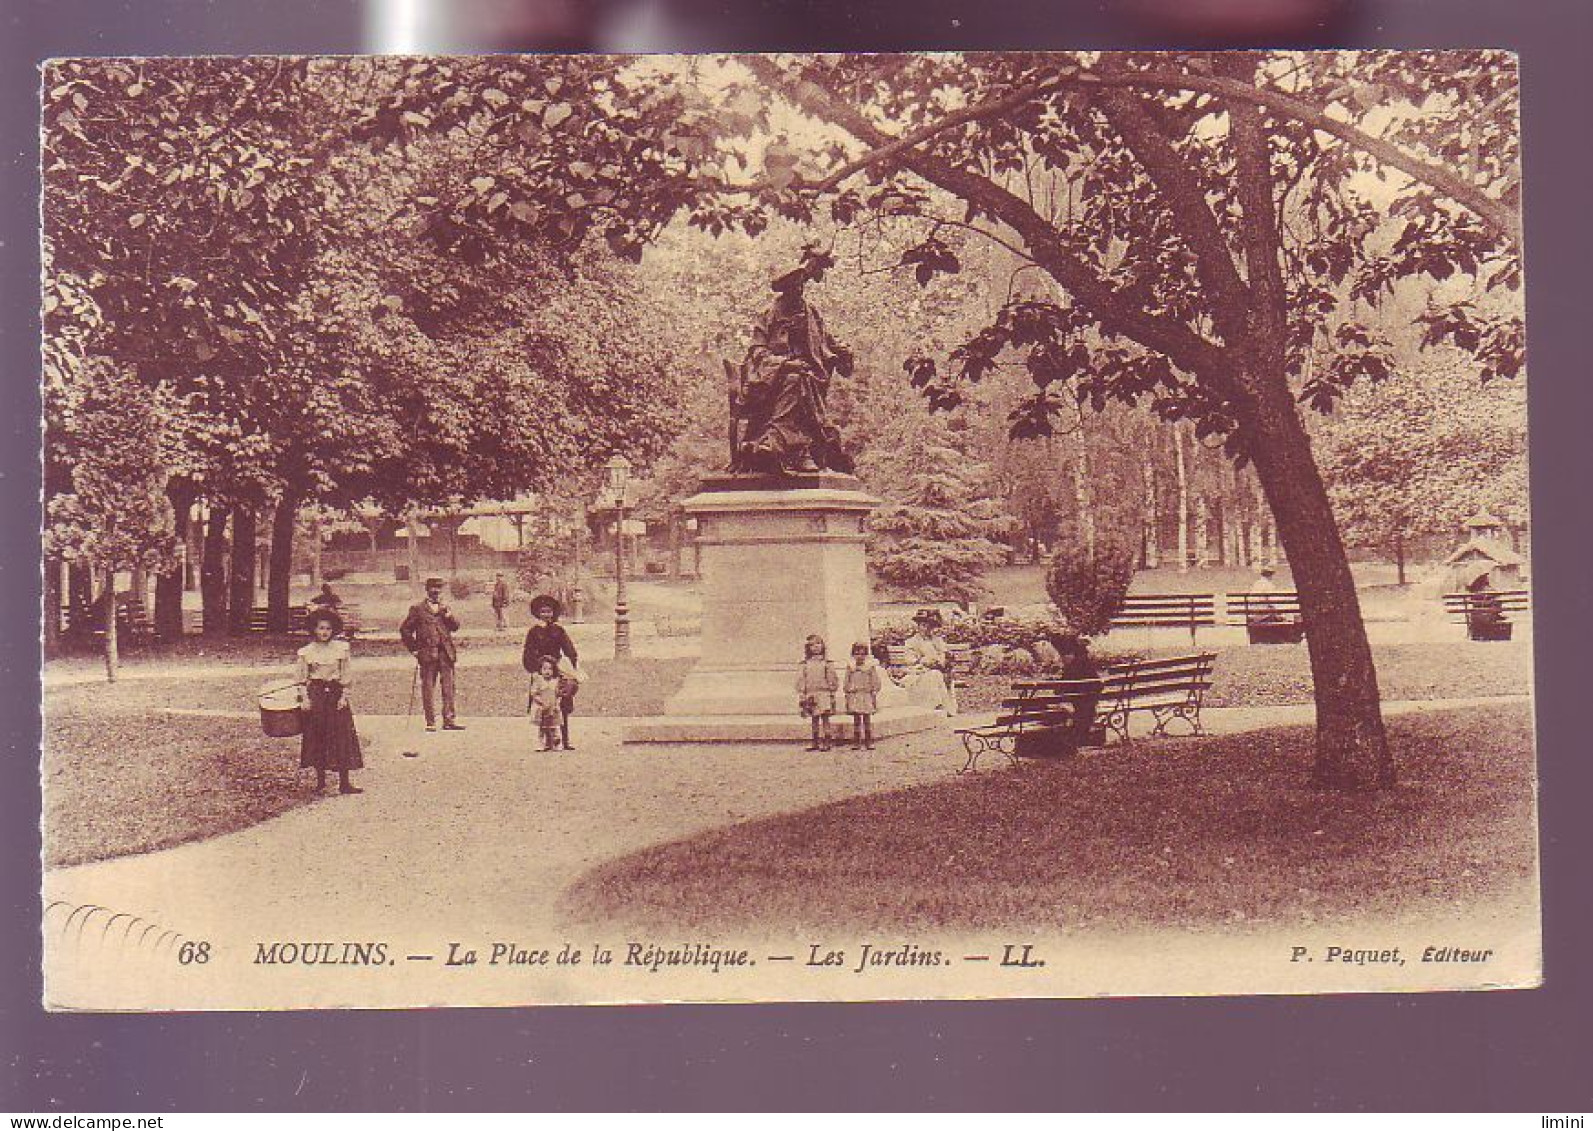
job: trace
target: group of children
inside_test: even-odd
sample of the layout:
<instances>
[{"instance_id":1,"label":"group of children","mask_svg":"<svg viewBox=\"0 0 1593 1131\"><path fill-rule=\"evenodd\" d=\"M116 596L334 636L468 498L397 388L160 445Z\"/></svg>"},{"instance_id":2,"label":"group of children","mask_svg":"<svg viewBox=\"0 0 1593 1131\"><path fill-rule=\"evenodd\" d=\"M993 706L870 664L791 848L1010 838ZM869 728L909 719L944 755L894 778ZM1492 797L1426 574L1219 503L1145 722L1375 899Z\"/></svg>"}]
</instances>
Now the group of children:
<instances>
[{"instance_id":1,"label":"group of children","mask_svg":"<svg viewBox=\"0 0 1593 1131\"><path fill-rule=\"evenodd\" d=\"M812 742L808 750L830 750L832 745L831 716L836 712L838 692L842 697L842 705L852 718L853 748L873 750L872 716L878 711L878 696L882 686L881 670L866 643L855 643L843 674L839 674L827 657L825 641L818 634L806 637L803 660L799 669L796 686L801 713L812 721Z\"/></svg>"}]
</instances>

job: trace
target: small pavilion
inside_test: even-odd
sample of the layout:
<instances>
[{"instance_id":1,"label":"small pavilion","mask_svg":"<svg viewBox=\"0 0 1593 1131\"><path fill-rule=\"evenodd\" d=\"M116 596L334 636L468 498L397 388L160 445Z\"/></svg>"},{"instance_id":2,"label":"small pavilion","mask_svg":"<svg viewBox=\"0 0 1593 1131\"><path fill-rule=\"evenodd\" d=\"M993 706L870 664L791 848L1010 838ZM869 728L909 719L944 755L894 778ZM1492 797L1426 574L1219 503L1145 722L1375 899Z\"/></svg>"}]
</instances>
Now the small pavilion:
<instances>
[{"instance_id":1,"label":"small pavilion","mask_svg":"<svg viewBox=\"0 0 1593 1131\"><path fill-rule=\"evenodd\" d=\"M1464 521L1467 533L1466 540L1445 559L1446 589L1452 592L1462 592L1477 586L1486 577L1486 587L1498 590L1520 589L1524 584L1523 572L1524 560L1512 547L1508 528L1503 520L1485 511L1481 511Z\"/></svg>"}]
</instances>

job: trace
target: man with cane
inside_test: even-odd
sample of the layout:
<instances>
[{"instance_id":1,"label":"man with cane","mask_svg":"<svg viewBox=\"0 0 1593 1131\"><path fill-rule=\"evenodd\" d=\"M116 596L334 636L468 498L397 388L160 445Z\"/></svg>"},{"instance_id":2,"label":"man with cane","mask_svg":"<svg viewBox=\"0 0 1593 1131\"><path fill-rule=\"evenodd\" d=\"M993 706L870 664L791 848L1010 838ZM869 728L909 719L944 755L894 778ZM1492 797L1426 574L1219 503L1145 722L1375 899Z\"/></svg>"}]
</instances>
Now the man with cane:
<instances>
[{"instance_id":1,"label":"man with cane","mask_svg":"<svg viewBox=\"0 0 1593 1131\"><path fill-rule=\"evenodd\" d=\"M442 694L443 730L465 730L456 720L455 703L455 670L457 651L452 635L461 627L449 608L441 599L444 581L432 576L425 581L426 598L410 608L400 628L400 635L406 647L416 658L423 710L428 731L436 731L435 690L440 681Z\"/></svg>"}]
</instances>

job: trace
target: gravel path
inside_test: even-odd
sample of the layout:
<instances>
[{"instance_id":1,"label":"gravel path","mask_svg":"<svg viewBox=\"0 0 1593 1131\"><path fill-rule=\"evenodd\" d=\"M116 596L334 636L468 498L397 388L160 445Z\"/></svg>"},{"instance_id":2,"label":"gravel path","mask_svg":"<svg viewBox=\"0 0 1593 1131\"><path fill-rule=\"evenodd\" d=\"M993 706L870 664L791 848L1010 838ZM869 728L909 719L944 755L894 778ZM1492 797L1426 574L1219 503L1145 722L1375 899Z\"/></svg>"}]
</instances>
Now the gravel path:
<instances>
[{"instance_id":1,"label":"gravel path","mask_svg":"<svg viewBox=\"0 0 1593 1131\"><path fill-rule=\"evenodd\" d=\"M133 1008L154 1000L169 1008L363 1006L580 1000L591 991L564 990L554 981L533 991L507 976L479 979L457 994L437 989L449 941L485 948L496 940L555 948L565 940L590 941L602 926L564 921L558 898L571 882L597 864L645 847L731 823L951 777L964 762L950 728L977 720L964 717L932 731L883 742L877 751L813 753L789 746L626 746L617 741L624 718L578 718L575 753L537 753L524 719L472 718L463 733L429 733L397 716L365 716L360 724L370 743L359 796L336 795L236 833L163 851L51 871L45 878L48 997L54 1004ZM398 970L268 966L253 961L259 942L383 941ZM1312 722L1312 707L1210 709L1204 714L1212 734ZM1388 713L1522 700L1516 697L1384 704ZM183 940L208 941L215 962L182 966L171 958Z\"/></svg>"}]
</instances>

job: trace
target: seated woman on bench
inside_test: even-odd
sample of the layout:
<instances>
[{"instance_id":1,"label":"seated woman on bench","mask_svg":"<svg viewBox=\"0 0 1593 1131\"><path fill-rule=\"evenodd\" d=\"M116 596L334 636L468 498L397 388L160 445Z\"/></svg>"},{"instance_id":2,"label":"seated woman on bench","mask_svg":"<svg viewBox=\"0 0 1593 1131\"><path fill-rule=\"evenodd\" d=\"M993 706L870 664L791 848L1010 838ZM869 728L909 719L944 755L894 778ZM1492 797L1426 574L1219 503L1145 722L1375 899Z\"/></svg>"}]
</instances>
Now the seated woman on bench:
<instances>
[{"instance_id":1,"label":"seated woman on bench","mask_svg":"<svg viewBox=\"0 0 1593 1131\"><path fill-rule=\"evenodd\" d=\"M944 641L937 634L942 619L936 611L925 608L914 614L914 630L903 643L909 665L898 682L911 693L914 699L932 710L943 711L950 717L958 714L949 657Z\"/></svg>"}]
</instances>

